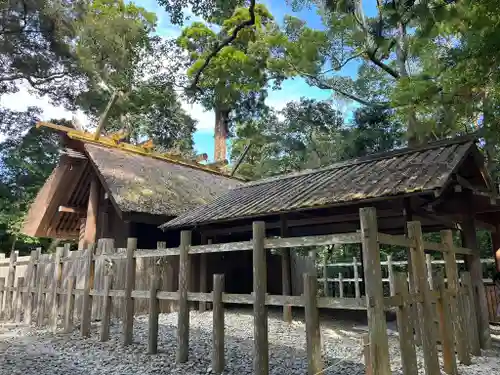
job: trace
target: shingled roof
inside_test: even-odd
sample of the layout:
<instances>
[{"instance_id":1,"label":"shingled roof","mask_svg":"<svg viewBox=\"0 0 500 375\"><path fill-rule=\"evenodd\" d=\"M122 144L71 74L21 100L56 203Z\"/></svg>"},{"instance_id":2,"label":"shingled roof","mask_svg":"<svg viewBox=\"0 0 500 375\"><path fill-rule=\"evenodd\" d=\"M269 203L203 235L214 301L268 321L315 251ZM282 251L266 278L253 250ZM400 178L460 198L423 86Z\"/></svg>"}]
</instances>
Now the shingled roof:
<instances>
[{"instance_id":1,"label":"shingled roof","mask_svg":"<svg viewBox=\"0 0 500 375\"><path fill-rule=\"evenodd\" d=\"M177 217L163 225L162 229L184 227L266 215L360 201L376 198L430 192L444 187L453 174L473 149L477 150L474 139L467 137L438 142L419 148L407 148L351 160L315 170L309 170L265 179L245 184L222 195L209 203Z\"/></svg>"},{"instance_id":2,"label":"shingled roof","mask_svg":"<svg viewBox=\"0 0 500 375\"><path fill-rule=\"evenodd\" d=\"M110 148L103 147L85 143L85 149L103 181L103 185L108 191L121 211L126 212L146 213L155 215L176 216L209 202L231 189L241 185L241 181L225 176L141 155Z\"/></svg>"}]
</instances>

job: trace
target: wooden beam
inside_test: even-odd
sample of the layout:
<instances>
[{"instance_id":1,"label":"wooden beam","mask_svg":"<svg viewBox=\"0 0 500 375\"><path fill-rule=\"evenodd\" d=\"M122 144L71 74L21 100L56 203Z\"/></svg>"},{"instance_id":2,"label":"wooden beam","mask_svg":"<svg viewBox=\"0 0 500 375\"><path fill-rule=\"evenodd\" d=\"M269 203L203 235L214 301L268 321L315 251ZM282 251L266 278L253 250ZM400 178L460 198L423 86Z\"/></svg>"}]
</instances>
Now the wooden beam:
<instances>
[{"instance_id":1,"label":"wooden beam","mask_svg":"<svg viewBox=\"0 0 500 375\"><path fill-rule=\"evenodd\" d=\"M72 207L60 205L58 208L58 212L70 213L75 214L81 215L85 215L87 211L85 208L77 207Z\"/></svg>"},{"instance_id":2,"label":"wooden beam","mask_svg":"<svg viewBox=\"0 0 500 375\"><path fill-rule=\"evenodd\" d=\"M95 243L96 239L97 229L97 218L99 202L99 191L98 180L94 177L91 182L87 212L85 227L84 242L85 243L84 248L86 248L91 244Z\"/></svg>"}]
</instances>

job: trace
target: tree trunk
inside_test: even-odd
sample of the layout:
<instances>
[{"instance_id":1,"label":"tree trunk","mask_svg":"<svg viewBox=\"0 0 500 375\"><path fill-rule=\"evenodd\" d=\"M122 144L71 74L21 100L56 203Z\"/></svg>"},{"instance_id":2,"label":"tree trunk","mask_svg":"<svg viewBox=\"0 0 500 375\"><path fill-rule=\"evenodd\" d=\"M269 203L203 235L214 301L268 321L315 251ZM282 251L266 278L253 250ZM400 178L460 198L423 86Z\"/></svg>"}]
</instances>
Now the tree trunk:
<instances>
[{"instance_id":1,"label":"tree trunk","mask_svg":"<svg viewBox=\"0 0 500 375\"><path fill-rule=\"evenodd\" d=\"M214 157L214 161L221 161L226 160L227 151L227 147L226 143L228 136L228 125L230 110L215 108L215 142Z\"/></svg>"},{"instance_id":2,"label":"tree trunk","mask_svg":"<svg viewBox=\"0 0 500 375\"><path fill-rule=\"evenodd\" d=\"M398 40L396 46L396 61L398 68L400 76L403 80L409 77L409 75L406 64L407 62L407 46L406 39L407 35L406 31L406 27L403 23L399 22L398 25ZM417 131L418 122L417 122L415 110L413 108L409 108L408 119L407 134L408 144L410 147L417 146L419 142Z\"/></svg>"}]
</instances>

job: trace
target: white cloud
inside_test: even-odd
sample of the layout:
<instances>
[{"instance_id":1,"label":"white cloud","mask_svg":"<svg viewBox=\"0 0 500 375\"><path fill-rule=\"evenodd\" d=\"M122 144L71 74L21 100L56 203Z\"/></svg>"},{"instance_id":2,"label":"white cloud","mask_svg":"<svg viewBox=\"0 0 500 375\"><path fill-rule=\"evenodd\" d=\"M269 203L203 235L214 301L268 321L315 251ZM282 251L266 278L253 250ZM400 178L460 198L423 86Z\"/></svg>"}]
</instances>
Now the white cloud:
<instances>
[{"instance_id":1,"label":"white cloud","mask_svg":"<svg viewBox=\"0 0 500 375\"><path fill-rule=\"evenodd\" d=\"M28 87L21 87L20 91L14 93L2 95L0 98L0 106L17 111L23 111L30 107L38 107L42 110L41 117L42 120L58 119L65 119L70 120L74 117L84 126L90 125L87 116L80 110L73 112L66 109L62 106L57 106L50 102L49 98L45 96L40 97L29 92Z\"/></svg>"},{"instance_id":2,"label":"white cloud","mask_svg":"<svg viewBox=\"0 0 500 375\"><path fill-rule=\"evenodd\" d=\"M213 130L215 123L215 115L214 111L209 111L205 110L201 104L195 103L188 103L182 100L182 108L193 118L198 121L197 130L202 131Z\"/></svg>"}]
</instances>

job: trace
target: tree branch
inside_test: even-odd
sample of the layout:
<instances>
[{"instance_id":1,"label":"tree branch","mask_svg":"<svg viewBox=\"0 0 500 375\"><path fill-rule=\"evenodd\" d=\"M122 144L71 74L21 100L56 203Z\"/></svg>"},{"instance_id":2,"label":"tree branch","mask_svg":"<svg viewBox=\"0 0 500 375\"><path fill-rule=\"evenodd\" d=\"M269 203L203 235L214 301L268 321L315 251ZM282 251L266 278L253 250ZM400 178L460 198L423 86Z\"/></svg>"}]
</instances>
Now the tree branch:
<instances>
[{"instance_id":1,"label":"tree branch","mask_svg":"<svg viewBox=\"0 0 500 375\"><path fill-rule=\"evenodd\" d=\"M379 67L393 77L393 78L398 79L400 78L400 74L389 66L377 58L375 57L375 53L369 51L368 50L366 54L370 61Z\"/></svg>"},{"instance_id":2,"label":"tree branch","mask_svg":"<svg viewBox=\"0 0 500 375\"><path fill-rule=\"evenodd\" d=\"M198 86L199 81L203 72L208 66L210 62L223 48L231 43L237 38L239 31L247 27L251 26L255 24L255 10L256 0L250 0L250 4L249 9L250 19L246 21L235 27L232 33L214 48L214 50L208 55L203 64L200 68L196 73L193 81L190 86L190 89L199 89Z\"/></svg>"}]
</instances>

